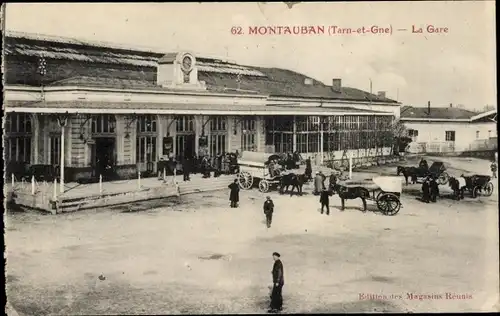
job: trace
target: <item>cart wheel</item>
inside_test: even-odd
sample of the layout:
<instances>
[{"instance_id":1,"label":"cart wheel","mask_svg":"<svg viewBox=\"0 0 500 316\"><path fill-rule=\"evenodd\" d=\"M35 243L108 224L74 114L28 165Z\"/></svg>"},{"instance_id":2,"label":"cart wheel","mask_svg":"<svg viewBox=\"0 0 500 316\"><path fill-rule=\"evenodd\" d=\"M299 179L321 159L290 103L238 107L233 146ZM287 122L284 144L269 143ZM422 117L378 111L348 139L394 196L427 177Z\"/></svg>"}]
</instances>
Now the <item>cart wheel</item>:
<instances>
[{"instance_id":1,"label":"cart wheel","mask_svg":"<svg viewBox=\"0 0 500 316\"><path fill-rule=\"evenodd\" d=\"M399 199L396 195L389 193L383 193L380 197L380 193L379 195L379 199L377 199L377 206L380 211L386 215L391 216L392 216L396 215L399 211L401 207L401 204Z\"/></svg>"},{"instance_id":2,"label":"cart wheel","mask_svg":"<svg viewBox=\"0 0 500 316\"><path fill-rule=\"evenodd\" d=\"M483 187L482 194L485 196L491 196L493 192L494 188L494 187L493 183L489 182Z\"/></svg>"},{"instance_id":3,"label":"cart wheel","mask_svg":"<svg viewBox=\"0 0 500 316\"><path fill-rule=\"evenodd\" d=\"M444 185L448 183L449 179L449 175L445 172L444 172L440 174L438 178L438 184L440 185Z\"/></svg>"},{"instance_id":4,"label":"cart wheel","mask_svg":"<svg viewBox=\"0 0 500 316\"><path fill-rule=\"evenodd\" d=\"M471 191L472 195L472 198L477 198L480 194L481 196L481 188L478 186L474 186L476 187L473 187Z\"/></svg>"},{"instance_id":5,"label":"cart wheel","mask_svg":"<svg viewBox=\"0 0 500 316\"><path fill-rule=\"evenodd\" d=\"M248 172L244 171L239 173L238 178L239 185L241 189L245 189L247 190L251 188L253 183L253 178L251 174Z\"/></svg>"},{"instance_id":6,"label":"cart wheel","mask_svg":"<svg viewBox=\"0 0 500 316\"><path fill-rule=\"evenodd\" d=\"M259 181L259 191L263 193L265 193L269 191L269 189L270 185L268 181L264 179L263 179Z\"/></svg>"}]
</instances>

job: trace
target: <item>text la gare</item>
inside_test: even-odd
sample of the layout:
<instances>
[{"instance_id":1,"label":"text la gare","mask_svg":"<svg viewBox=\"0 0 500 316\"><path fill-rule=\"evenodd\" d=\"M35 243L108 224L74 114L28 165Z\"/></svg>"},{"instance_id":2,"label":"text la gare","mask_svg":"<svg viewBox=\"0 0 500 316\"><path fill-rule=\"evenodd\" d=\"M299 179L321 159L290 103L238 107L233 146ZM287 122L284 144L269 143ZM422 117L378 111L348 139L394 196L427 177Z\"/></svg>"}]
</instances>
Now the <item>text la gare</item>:
<instances>
[{"instance_id":1,"label":"text la gare","mask_svg":"<svg viewBox=\"0 0 500 316\"><path fill-rule=\"evenodd\" d=\"M432 25L428 25L424 28L422 27L418 27L414 25L412 25L412 33L448 33L449 31L450 30L446 27L438 27L431 24Z\"/></svg>"}]
</instances>

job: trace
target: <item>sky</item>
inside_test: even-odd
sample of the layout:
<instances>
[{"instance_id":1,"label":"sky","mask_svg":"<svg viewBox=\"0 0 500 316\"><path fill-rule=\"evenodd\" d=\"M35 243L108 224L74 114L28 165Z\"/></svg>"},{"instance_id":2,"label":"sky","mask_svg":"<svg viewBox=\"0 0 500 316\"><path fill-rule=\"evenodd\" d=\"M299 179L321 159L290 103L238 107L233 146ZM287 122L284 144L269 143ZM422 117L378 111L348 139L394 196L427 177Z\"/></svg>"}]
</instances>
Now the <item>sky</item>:
<instances>
[{"instance_id":1,"label":"sky","mask_svg":"<svg viewBox=\"0 0 500 316\"><path fill-rule=\"evenodd\" d=\"M26 32L124 44L131 47L150 48L163 52L184 51L232 60L245 65L285 68L299 72L328 84L335 78L342 78L342 85L370 91L370 79L373 92L386 91L387 96L408 105L426 106L428 101L435 106L461 105L469 109L480 109L487 105L496 105L495 1L425 2L409 2L299 3L290 8L284 3L78 3L8 3L6 11L5 30ZM248 28L254 26L324 26L326 34L284 35L251 35ZM328 34L328 26L355 29L374 26L392 27L393 34ZM449 29L447 33L426 33L427 25ZM237 35L231 34L231 27L240 27L245 34ZM423 33L411 33L412 28L423 28Z\"/></svg>"}]
</instances>

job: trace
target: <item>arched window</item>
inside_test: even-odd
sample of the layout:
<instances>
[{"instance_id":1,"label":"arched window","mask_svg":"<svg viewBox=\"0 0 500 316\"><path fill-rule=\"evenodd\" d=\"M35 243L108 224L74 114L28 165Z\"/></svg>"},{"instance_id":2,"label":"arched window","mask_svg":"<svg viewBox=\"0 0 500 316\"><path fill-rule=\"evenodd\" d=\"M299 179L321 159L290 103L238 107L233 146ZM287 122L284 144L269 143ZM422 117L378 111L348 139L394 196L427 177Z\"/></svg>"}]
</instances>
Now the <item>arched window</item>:
<instances>
[{"instance_id":1,"label":"arched window","mask_svg":"<svg viewBox=\"0 0 500 316\"><path fill-rule=\"evenodd\" d=\"M30 163L31 161L32 126L31 114L21 113L10 113L6 115L5 128L5 161Z\"/></svg>"},{"instance_id":2,"label":"arched window","mask_svg":"<svg viewBox=\"0 0 500 316\"><path fill-rule=\"evenodd\" d=\"M92 117L91 124L91 130L92 134L104 134L102 135L111 134L115 134L116 128L116 120L114 115L110 114L106 114L102 115L99 115Z\"/></svg>"}]
</instances>

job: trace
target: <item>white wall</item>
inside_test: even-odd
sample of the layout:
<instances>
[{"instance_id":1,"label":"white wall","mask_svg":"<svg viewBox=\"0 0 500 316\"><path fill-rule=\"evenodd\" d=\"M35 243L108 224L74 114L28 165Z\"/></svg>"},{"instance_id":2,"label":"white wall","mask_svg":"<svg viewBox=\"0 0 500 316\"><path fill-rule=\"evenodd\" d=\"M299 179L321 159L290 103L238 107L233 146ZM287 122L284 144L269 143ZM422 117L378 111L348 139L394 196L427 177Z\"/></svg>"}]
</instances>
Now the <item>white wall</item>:
<instances>
[{"instance_id":1,"label":"white wall","mask_svg":"<svg viewBox=\"0 0 500 316\"><path fill-rule=\"evenodd\" d=\"M426 143L435 142L446 142L445 133L447 131L455 131L455 150L458 151L468 149L470 144L471 144L477 139L486 139L490 137L497 137L496 126L494 122L479 123L457 122L403 122L407 129L411 129L418 130L418 135L416 142ZM479 137L476 138L476 132L479 131ZM487 132L491 130L491 134Z\"/></svg>"}]
</instances>

